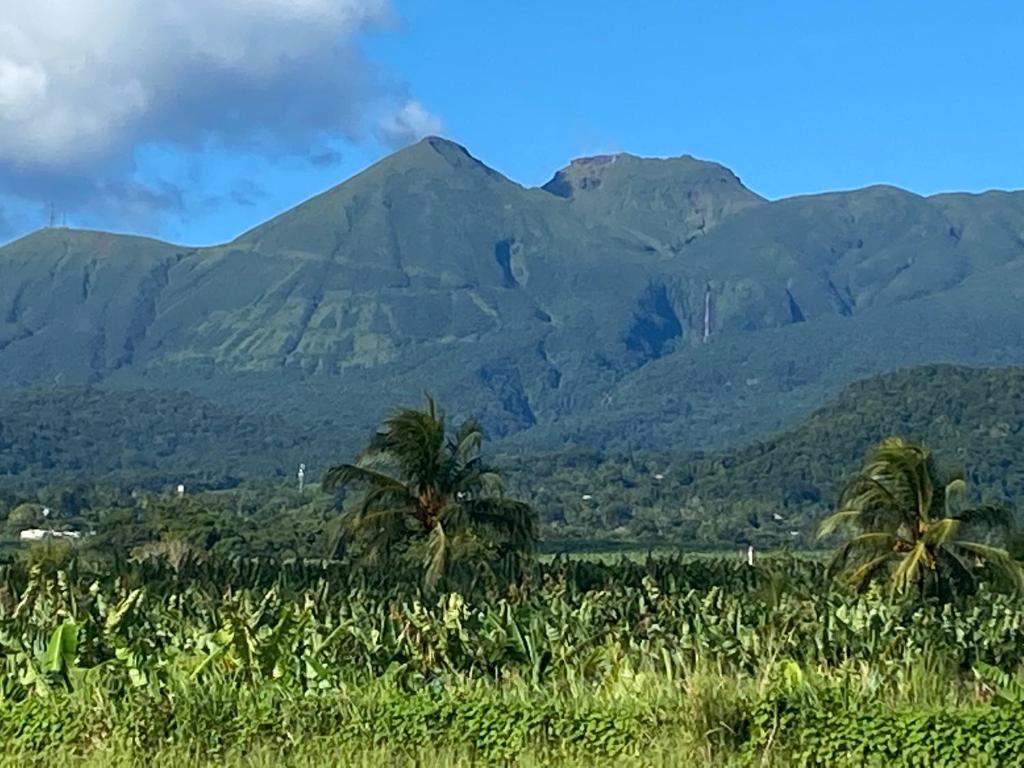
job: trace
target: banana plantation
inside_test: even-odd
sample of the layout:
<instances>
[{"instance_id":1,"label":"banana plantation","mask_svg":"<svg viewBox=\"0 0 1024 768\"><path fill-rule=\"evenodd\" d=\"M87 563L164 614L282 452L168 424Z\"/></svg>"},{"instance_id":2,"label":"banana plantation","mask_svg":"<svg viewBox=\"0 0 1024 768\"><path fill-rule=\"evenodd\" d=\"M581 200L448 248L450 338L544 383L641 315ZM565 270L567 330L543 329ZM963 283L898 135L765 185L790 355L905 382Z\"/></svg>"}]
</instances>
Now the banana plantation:
<instances>
[{"instance_id":1,"label":"banana plantation","mask_svg":"<svg viewBox=\"0 0 1024 768\"><path fill-rule=\"evenodd\" d=\"M98 573L79 563L6 567L0 575L0 732L11 764L79 760L106 763L201 758L217 764L263 759L278 764L313 748L328 751L306 756L311 765L335 753L350 762L380 760L466 764L510 761L665 764L697 759L706 764L928 764L1012 765L1024 747L1024 688L1014 673L1024 661L1024 612L1017 597L982 587L953 602L896 600L876 587L857 594L840 585L829 589L825 565L814 559L765 557L752 567L736 559L662 558L606 564L559 559L533 567L516 586L467 594L402 587L393 574L372 579L336 563L273 563L241 560L170 565L119 563Z\"/></svg>"}]
</instances>

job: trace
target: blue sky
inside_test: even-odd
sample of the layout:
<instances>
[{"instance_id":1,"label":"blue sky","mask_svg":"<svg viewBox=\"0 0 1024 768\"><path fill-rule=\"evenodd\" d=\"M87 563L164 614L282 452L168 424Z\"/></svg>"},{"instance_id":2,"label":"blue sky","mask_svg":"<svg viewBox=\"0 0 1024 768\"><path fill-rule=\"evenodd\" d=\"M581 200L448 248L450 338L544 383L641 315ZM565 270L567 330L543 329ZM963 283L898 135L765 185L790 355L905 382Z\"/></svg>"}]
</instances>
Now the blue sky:
<instances>
[{"instance_id":1,"label":"blue sky","mask_svg":"<svg viewBox=\"0 0 1024 768\"><path fill-rule=\"evenodd\" d=\"M16 141L0 142L0 239L8 239L42 223L48 200L56 200L72 225L99 226L199 244L222 241L342 180L425 131L440 130L497 170L527 185L541 184L574 156L615 151L647 155L691 154L727 164L754 190L770 198L886 182L920 192L1024 188L1024 107L1020 95L1024 61L1017 51L1024 28L1024 5L1001 2L648 2L644 3L424 0L300 0L311 16L291 23L285 0L259 0L267 9L234 17L230 0L195 1L195 16L181 22L181 39L195 46L188 62L168 62L183 45L162 51L142 44L80 84L32 75L58 71L37 41L4 72L4 46L0 44L0 100L23 105L21 122L5 126ZM58 135L48 145L37 140L66 99L87 112L112 92L138 107L127 114L113 106L97 114L98 136ZM139 40L166 34L127 14L113 34ZM258 66L233 63L281 39L279 55ZM33 30L32 10L0 11L0 23ZM197 42L189 24L222 30L232 44ZM88 29L83 29L82 55L91 55ZM291 55L302 66L278 66ZM90 4L105 0L49 0Z\"/></svg>"}]
</instances>

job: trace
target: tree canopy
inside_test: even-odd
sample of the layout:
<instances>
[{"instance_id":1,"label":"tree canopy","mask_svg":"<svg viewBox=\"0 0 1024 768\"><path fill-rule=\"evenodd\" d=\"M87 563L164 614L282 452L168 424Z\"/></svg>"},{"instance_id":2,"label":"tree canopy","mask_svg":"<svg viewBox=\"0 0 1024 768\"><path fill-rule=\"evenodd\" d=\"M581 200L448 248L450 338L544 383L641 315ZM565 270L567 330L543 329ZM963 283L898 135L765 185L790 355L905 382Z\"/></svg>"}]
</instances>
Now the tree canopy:
<instances>
[{"instance_id":1,"label":"tree canopy","mask_svg":"<svg viewBox=\"0 0 1024 768\"><path fill-rule=\"evenodd\" d=\"M453 567L468 560L513 561L536 544L536 513L528 504L505 497L500 473L484 463L481 454L483 435L479 422L469 419L449 433L444 414L429 396L423 409L400 409L385 421L356 462L333 465L324 476L324 487L329 490L361 486L363 495L342 510L341 535L353 545L359 557L371 563L383 563L394 557L415 557L424 564L424 581L432 587Z\"/></svg>"},{"instance_id":2,"label":"tree canopy","mask_svg":"<svg viewBox=\"0 0 1024 768\"><path fill-rule=\"evenodd\" d=\"M997 571L1018 589L1024 588L1024 574L1005 550L993 545L985 535L991 531L1008 530L1014 521L1008 509L993 505L965 506L960 503L966 492L966 484L961 477L943 481L928 448L892 436L878 445L843 490L837 511L822 522L818 535L822 538L842 529L852 529L853 535L840 546L833 561L834 568L843 572L856 588L861 589L873 581L885 577L894 593L914 590L921 594L947 595L955 587L972 586L982 565ZM970 539L972 533L982 538Z\"/></svg>"}]
</instances>

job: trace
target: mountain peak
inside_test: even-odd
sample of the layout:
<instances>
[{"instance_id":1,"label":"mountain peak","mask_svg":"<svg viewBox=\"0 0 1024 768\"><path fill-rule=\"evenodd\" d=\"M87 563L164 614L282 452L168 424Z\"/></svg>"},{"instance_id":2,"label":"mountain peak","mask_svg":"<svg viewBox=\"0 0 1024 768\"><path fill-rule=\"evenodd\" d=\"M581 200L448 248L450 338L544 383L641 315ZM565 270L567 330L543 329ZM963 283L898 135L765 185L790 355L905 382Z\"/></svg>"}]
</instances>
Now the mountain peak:
<instances>
[{"instance_id":1,"label":"mountain peak","mask_svg":"<svg viewBox=\"0 0 1024 768\"><path fill-rule=\"evenodd\" d=\"M615 162L621 157L629 157L628 153L615 153L613 154L602 154L590 156L584 156L575 158L570 161L570 167L598 167L611 164Z\"/></svg>"},{"instance_id":2,"label":"mountain peak","mask_svg":"<svg viewBox=\"0 0 1024 768\"><path fill-rule=\"evenodd\" d=\"M623 152L579 157L572 160L568 166L560 170L542 188L561 197L573 197L579 191L594 191L607 181L623 178L662 183L697 184L708 181L714 181L742 189L747 195L758 197L743 186L738 178L731 170L717 163L698 159L688 154L666 158L642 157Z\"/></svg>"},{"instance_id":3,"label":"mountain peak","mask_svg":"<svg viewBox=\"0 0 1024 768\"><path fill-rule=\"evenodd\" d=\"M455 151L468 156L470 154L464 146L452 140L439 135L428 135L419 140L416 144L426 145L439 152Z\"/></svg>"},{"instance_id":4,"label":"mountain peak","mask_svg":"<svg viewBox=\"0 0 1024 768\"><path fill-rule=\"evenodd\" d=\"M544 191L568 200L580 215L594 223L612 223L641 234L651 247L676 251L715 226L722 220L736 211L764 200L744 186L736 175L724 166L685 155L669 158L646 158L626 153L615 153L576 158L542 187Z\"/></svg>"},{"instance_id":5,"label":"mountain peak","mask_svg":"<svg viewBox=\"0 0 1024 768\"><path fill-rule=\"evenodd\" d=\"M436 164L439 159L449 166L457 168L464 167L479 167L492 174L499 175L475 157L462 145L444 137L430 135L384 159L383 163L403 165L407 164L417 168L426 168Z\"/></svg>"}]
</instances>

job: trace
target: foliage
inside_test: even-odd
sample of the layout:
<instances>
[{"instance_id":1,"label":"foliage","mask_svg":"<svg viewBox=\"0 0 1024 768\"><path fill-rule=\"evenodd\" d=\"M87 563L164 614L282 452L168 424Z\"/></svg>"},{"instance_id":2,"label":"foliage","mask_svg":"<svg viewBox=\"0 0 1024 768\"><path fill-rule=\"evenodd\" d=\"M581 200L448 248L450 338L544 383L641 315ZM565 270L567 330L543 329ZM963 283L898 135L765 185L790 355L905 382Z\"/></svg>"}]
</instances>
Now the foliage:
<instances>
[{"instance_id":1,"label":"foliage","mask_svg":"<svg viewBox=\"0 0 1024 768\"><path fill-rule=\"evenodd\" d=\"M875 448L860 471L851 478L841 496L838 511L826 518L819 529L821 538L843 528L852 528L857 533L840 547L833 560L834 567L845 569L851 582L861 590L873 580L886 575L893 591L903 592L912 588L922 595L926 593L948 594L953 586L974 586L979 563L996 569L1019 589L1024 585L1021 567L1004 551L987 543L962 539L962 534L971 530L1006 529L1012 524L1012 513L1002 508L990 506L963 508L956 501L966 493L966 485L960 477L943 484L929 449L891 436Z\"/></svg>"},{"instance_id":2,"label":"foliage","mask_svg":"<svg viewBox=\"0 0 1024 768\"><path fill-rule=\"evenodd\" d=\"M525 449L511 454L508 444L499 446L512 490L532 502L541 513L545 537L572 548L600 538L605 549L631 543L706 548L747 547L775 549L788 544L798 548L814 547L814 532L821 518L836 508L845 479L858 470L870 449L892 433L929 446L940 459L940 474L963 474L971 490L968 504L1013 505L1024 496L1024 368L974 369L945 365L929 365L862 380L785 432L734 449L704 453L637 451L627 453L566 448L552 454Z\"/></svg>"},{"instance_id":3,"label":"foliage","mask_svg":"<svg viewBox=\"0 0 1024 768\"><path fill-rule=\"evenodd\" d=\"M893 432L929 445L943 459L942 474L963 470L972 490L971 504L1012 504L1024 491L1024 368L978 370L943 365L918 368L862 381L787 432L737 449L704 454L681 451L623 453L567 447L551 454L508 439L488 444L513 496L536 508L545 549L679 547L698 549L811 547L818 520L837 505L843 479L856 470L871 447ZM214 510L233 509L230 519L204 523L204 530L243 528L223 535L219 549L243 553L242 536L261 554L288 550L304 556L322 556L331 532L319 528L327 500L314 498L315 487L302 498L292 492L298 462L307 463L307 478L319 476L338 452L337 431L352 432L344 425L294 422L216 408L212 403L168 394L74 389L24 396L7 395L0 406L0 463L7 471L0 479L0 520L24 503L50 506L69 525L82 514L87 529L109 510L139 507L145 498L131 499L129 490L169 493L180 479L190 495L209 488L234 492L201 497ZM275 526L280 546L264 530L282 513L290 524Z\"/></svg>"},{"instance_id":4,"label":"foliage","mask_svg":"<svg viewBox=\"0 0 1024 768\"><path fill-rule=\"evenodd\" d=\"M341 563L217 558L174 566L158 561L93 564L79 560L54 573L12 564L0 570L0 737L9 753L91 749L112 743L145 754L185 744L213 760L243 745L287 747L330 737L346 749L392 749L394 759L426 749L463 751L467 758L490 762L543 754L542 762L638 759L667 751L705 765L752 755L781 764L829 764L840 749L901 764L884 746L904 734L913 748L966 759L1015 747L1014 736L996 734L1020 716L1013 694L1024 657L1024 614L1017 599L982 584L977 594L946 603L891 601L875 589L862 594L825 589L825 565L811 559L764 558L753 568L737 560L667 557L607 564L561 558L537 566L515 588L429 595L400 573L353 570ZM959 737L974 726L990 736L983 745ZM1006 702L996 702L992 688L1005 692Z\"/></svg>"},{"instance_id":5,"label":"foliage","mask_svg":"<svg viewBox=\"0 0 1024 768\"><path fill-rule=\"evenodd\" d=\"M330 738L336 754L382 754L387 763L413 762L426 753L454 755L453 764L510 761L544 764L675 764L683 757L697 764L831 765L844 753L865 764L915 765L930 749L940 762L996 759L1018 746L1020 708L1015 699L989 706L993 686L1012 695L1024 656L1024 614L1017 600L987 588L949 603L888 601L878 590L859 594L823 589L824 566L816 560L768 557L753 568L738 560L667 557L604 563L560 558L536 566L516 588L428 595L399 573L353 570L342 563L211 558L204 562L74 562L56 572L10 564L0 569L0 737L8 754L52 762L63 753L107 755L102 748L153 758L170 749L186 749L212 763L227 764L240 748L253 755L270 748L284 765L288 754ZM889 744L904 743L904 754L894 755Z\"/></svg>"},{"instance_id":6,"label":"foliage","mask_svg":"<svg viewBox=\"0 0 1024 768\"><path fill-rule=\"evenodd\" d=\"M386 420L358 464L339 464L326 471L324 489L332 490L355 484L367 487L361 499L344 512L342 530L355 542L360 557L385 566L397 555L412 555L424 563L426 584L432 588L455 566L472 567L491 561L511 560L518 566L517 559L535 546L535 512L525 503L505 498L501 478L497 471L485 465L480 454L483 437L481 428L475 420L466 421L451 434L447 434L445 417L429 396L424 410L402 409Z\"/></svg>"},{"instance_id":7,"label":"foliage","mask_svg":"<svg viewBox=\"0 0 1024 768\"><path fill-rule=\"evenodd\" d=\"M930 766L954 768L965 765L994 768L1016 764L1024 752L1024 706L959 709L950 707L900 708L851 706L832 698L809 697L798 693L765 700L755 712L752 719L755 735L749 748L755 754L758 746L772 747L782 753L789 764L812 766L834 766L850 768L862 766ZM773 737L785 739L781 745L768 745Z\"/></svg>"},{"instance_id":8,"label":"foliage","mask_svg":"<svg viewBox=\"0 0 1024 768\"><path fill-rule=\"evenodd\" d=\"M0 395L0 466L4 488L26 489L58 484L66 488L99 484L156 489L178 485L230 488L246 480L290 477L304 457L311 431L296 428L277 417L247 413L183 392L133 389L129 390L106 390L87 385L7 391Z\"/></svg>"}]
</instances>

